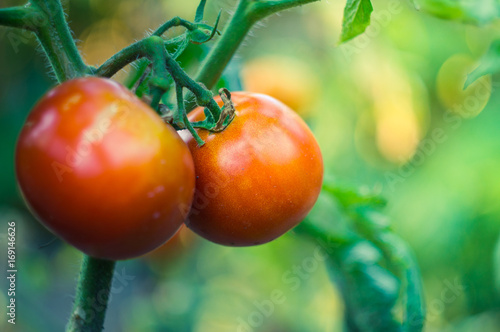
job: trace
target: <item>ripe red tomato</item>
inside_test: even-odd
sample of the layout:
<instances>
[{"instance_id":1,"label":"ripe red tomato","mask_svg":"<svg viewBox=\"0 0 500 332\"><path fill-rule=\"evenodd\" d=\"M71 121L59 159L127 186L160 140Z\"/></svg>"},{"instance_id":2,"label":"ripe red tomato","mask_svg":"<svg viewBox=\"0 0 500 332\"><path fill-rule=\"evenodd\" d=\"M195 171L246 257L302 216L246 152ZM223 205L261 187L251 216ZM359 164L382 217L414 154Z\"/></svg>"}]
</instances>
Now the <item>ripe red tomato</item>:
<instances>
[{"instance_id":1,"label":"ripe red tomato","mask_svg":"<svg viewBox=\"0 0 500 332\"><path fill-rule=\"evenodd\" d=\"M155 112L124 87L110 80L92 77L67 81L47 93L34 108L28 117L18 140L16 151L16 169L18 182L25 200L32 211L47 228L86 254L99 258L112 260L133 258L144 254L160 246L176 233L186 216L192 201L194 189L194 164L187 146L172 128L166 125Z\"/></svg>"},{"instance_id":2,"label":"ripe red tomato","mask_svg":"<svg viewBox=\"0 0 500 332\"><path fill-rule=\"evenodd\" d=\"M280 236L298 224L308 213L316 201L322 185L323 171L322 155L316 140L309 128L299 116L284 104L266 95L243 92L232 93L232 100L235 104L236 116L230 125L222 132L213 134L205 130L198 130L200 137L207 143L200 148L192 137L184 136L187 142L195 163L196 177L195 197L186 225L204 238L220 244L234 246L248 246L266 243ZM188 115L191 121L202 121L205 117L202 107L198 108ZM223 105L219 97L218 104Z\"/></svg>"}]
</instances>

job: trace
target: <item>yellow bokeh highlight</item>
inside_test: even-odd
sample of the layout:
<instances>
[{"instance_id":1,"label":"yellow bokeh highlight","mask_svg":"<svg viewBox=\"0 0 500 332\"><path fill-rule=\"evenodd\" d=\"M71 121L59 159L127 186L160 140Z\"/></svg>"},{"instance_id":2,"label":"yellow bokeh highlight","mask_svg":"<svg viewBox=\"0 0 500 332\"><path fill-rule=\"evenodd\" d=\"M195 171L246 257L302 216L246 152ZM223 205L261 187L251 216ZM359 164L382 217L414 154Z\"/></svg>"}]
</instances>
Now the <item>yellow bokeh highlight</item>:
<instances>
[{"instance_id":1,"label":"yellow bokeh highlight","mask_svg":"<svg viewBox=\"0 0 500 332\"><path fill-rule=\"evenodd\" d=\"M275 98L283 102L299 114L304 117L310 116L314 109L314 104L320 90L320 83L314 71L307 63L291 57L283 56L265 56L253 59L244 64L241 74L243 86L246 91L256 92L266 94Z\"/></svg>"},{"instance_id":2,"label":"yellow bokeh highlight","mask_svg":"<svg viewBox=\"0 0 500 332\"><path fill-rule=\"evenodd\" d=\"M449 111L466 118L476 117L484 108L488 102L492 91L491 75L483 76L464 89L464 85L468 74L477 67L478 63L467 54L456 54L447 59L443 64L440 69L437 76L437 94L441 103Z\"/></svg>"},{"instance_id":3,"label":"yellow bokeh highlight","mask_svg":"<svg viewBox=\"0 0 500 332\"><path fill-rule=\"evenodd\" d=\"M108 19L99 21L92 25L83 32L81 37L82 41L80 47L85 62L91 65L98 66L105 62L110 57L134 41L128 30L127 26L123 24L123 22L113 19ZM123 70L122 70L113 78L119 81L123 80L125 74Z\"/></svg>"},{"instance_id":4,"label":"yellow bokeh highlight","mask_svg":"<svg viewBox=\"0 0 500 332\"><path fill-rule=\"evenodd\" d=\"M373 125L373 137L377 150L384 159L395 164L404 164L414 155L420 141L424 135L424 123L428 115L427 97L424 89L404 70L394 60L387 57L374 55L374 59L371 63L365 62L359 65L359 74L363 79L363 88L367 90L366 94L371 100L372 109L367 112L372 112L371 116L361 117L366 120L359 124L364 126Z\"/></svg>"}]
</instances>

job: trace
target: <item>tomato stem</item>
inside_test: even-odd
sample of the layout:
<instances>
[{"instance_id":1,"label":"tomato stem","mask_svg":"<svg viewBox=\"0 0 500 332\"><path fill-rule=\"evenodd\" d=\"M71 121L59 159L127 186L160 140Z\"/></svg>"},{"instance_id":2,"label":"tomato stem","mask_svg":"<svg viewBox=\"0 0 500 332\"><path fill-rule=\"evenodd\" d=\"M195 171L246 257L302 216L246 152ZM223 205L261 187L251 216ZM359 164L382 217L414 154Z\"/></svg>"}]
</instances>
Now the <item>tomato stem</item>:
<instances>
[{"instance_id":1,"label":"tomato stem","mask_svg":"<svg viewBox=\"0 0 500 332\"><path fill-rule=\"evenodd\" d=\"M18 28L35 33L51 64L59 83L60 82L89 73L90 71L83 61L79 53L68 26L59 0L31 0L28 4L22 6L0 9L0 25L8 26Z\"/></svg>"},{"instance_id":2,"label":"tomato stem","mask_svg":"<svg viewBox=\"0 0 500 332\"><path fill-rule=\"evenodd\" d=\"M36 16L37 11L31 7L21 6L5 8L0 9L0 25L17 28L35 32L35 27L32 22L34 14Z\"/></svg>"},{"instance_id":3,"label":"tomato stem","mask_svg":"<svg viewBox=\"0 0 500 332\"><path fill-rule=\"evenodd\" d=\"M84 255L73 308L66 330L68 332L78 332L89 331L98 332L103 330L104 321L108 304L114 271L116 261L111 261L99 259Z\"/></svg>"},{"instance_id":4,"label":"tomato stem","mask_svg":"<svg viewBox=\"0 0 500 332\"><path fill-rule=\"evenodd\" d=\"M24 6L15 7L0 9L0 25L8 26L18 28L35 33L51 64L58 82L62 82L69 79L85 75L91 73L90 67L86 66L78 51L63 12L61 4L59 0L30 0L30 2Z\"/></svg>"},{"instance_id":5,"label":"tomato stem","mask_svg":"<svg viewBox=\"0 0 500 332\"><path fill-rule=\"evenodd\" d=\"M177 16L176 16L159 27L152 35L157 36L161 36L169 29L173 27L180 26L182 26L189 30L193 30L196 29L196 24L190 22Z\"/></svg>"},{"instance_id":6,"label":"tomato stem","mask_svg":"<svg viewBox=\"0 0 500 332\"><path fill-rule=\"evenodd\" d=\"M54 70L58 83L87 74L91 74L91 70L84 62L77 48L64 15L60 0L30 0L31 5L35 8L42 19L35 25L37 37L41 44Z\"/></svg>"},{"instance_id":7,"label":"tomato stem","mask_svg":"<svg viewBox=\"0 0 500 332\"><path fill-rule=\"evenodd\" d=\"M222 111L213 98L212 92L188 76L175 59L165 48L164 41L161 37L154 35L137 42L123 49L114 55L98 68L95 73L99 76L110 77L126 65L141 58L147 58L151 63L154 76L149 81L151 91L153 95L151 105L154 109L158 109L158 105L161 99L161 95L166 92L170 84L169 77L173 79L176 85L176 89L188 88L195 96L197 104L203 107L207 107L212 114L214 119L218 120ZM182 122L175 124L182 128L186 128L195 133L187 117L182 114L185 110L183 102L179 104L179 98L177 112L182 113L176 118ZM203 142L196 134L195 138L201 146Z\"/></svg>"},{"instance_id":8,"label":"tomato stem","mask_svg":"<svg viewBox=\"0 0 500 332\"><path fill-rule=\"evenodd\" d=\"M202 82L209 90L213 87L219 79L223 71L242 42L253 25L258 21L274 13L320 0L282 0L266 1L258 0L254 1L240 0L234 14L224 29L223 33L202 63L201 67L195 77L195 81Z\"/></svg>"},{"instance_id":9,"label":"tomato stem","mask_svg":"<svg viewBox=\"0 0 500 332\"><path fill-rule=\"evenodd\" d=\"M178 108L178 116L182 116L182 121L186 126L186 127L194 138L199 146L203 146L205 143L200 137L192 125L187 117L186 111L184 105L184 98L182 90L182 86L177 85L176 88L176 93Z\"/></svg>"}]
</instances>

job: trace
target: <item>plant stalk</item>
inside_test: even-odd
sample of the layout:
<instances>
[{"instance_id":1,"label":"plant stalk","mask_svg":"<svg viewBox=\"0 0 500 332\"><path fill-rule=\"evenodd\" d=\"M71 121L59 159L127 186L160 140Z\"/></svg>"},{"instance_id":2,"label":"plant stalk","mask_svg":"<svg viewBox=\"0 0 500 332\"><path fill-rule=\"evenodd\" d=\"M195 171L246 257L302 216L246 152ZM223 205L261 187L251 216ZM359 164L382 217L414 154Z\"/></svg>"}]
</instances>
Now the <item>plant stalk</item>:
<instances>
[{"instance_id":1,"label":"plant stalk","mask_svg":"<svg viewBox=\"0 0 500 332\"><path fill-rule=\"evenodd\" d=\"M102 331L104 323L110 292L115 264L115 261L111 261L99 259L84 255L73 308L67 327L66 332L97 332Z\"/></svg>"},{"instance_id":2,"label":"plant stalk","mask_svg":"<svg viewBox=\"0 0 500 332\"><path fill-rule=\"evenodd\" d=\"M60 0L30 0L32 6L36 9L43 19L34 26L37 37L41 44L54 70L58 82L62 82L74 78L86 75L91 73L90 69L84 62L77 48L64 15Z\"/></svg>"},{"instance_id":3,"label":"plant stalk","mask_svg":"<svg viewBox=\"0 0 500 332\"><path fill-rule=\"evenodd\" d=\"M213 88L221 76L223 71L226 67L253 25L260 20L274 13L319 0L280 0L268 1L256 0L252 1L248 0L239 0L236 11L224 29L223 33L202 63L199 71L196 75L195 80L202 83L209 89Z\"/></svg>"},{"instance_id":4,"label":"plant stalk","mask_svg":"<svg viewBox=\"0 0 500 332\"><path fill-rule=\"evenodd\" d=\"M34 27L33 25L34 19L33 15L37 13L37 11L30 7L20 6L15 7L5 8L0 9L0 25L34 31Z\"/></svg>"},{"instance_id":5,"label":"plant stalk","mask_svg":"<svg viewBox=\"0 0 500 332\"><path fill-rule=\"evenodd\" d=\"M204 84L209 90L213 87L219 79L230 60L241 44L254 23L247 13L248 2L243 0L239 2L236 11L227 24L221 36L202 63L199 72L195 75L195 80Z\"/></svg>"}]
</instances>

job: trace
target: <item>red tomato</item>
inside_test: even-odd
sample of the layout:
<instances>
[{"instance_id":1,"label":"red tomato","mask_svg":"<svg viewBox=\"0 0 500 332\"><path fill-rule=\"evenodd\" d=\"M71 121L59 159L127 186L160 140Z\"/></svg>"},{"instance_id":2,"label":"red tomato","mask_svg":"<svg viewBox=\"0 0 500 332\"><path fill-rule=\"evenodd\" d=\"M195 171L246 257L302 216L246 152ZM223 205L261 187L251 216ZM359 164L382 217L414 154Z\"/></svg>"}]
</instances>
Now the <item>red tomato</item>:
<instances>
[{"instance_id":1,"label":"red tomato","mask_svg":"<svg viewBox=\"0 0 500 332\"><path fill-rule=\"evenodd\" d=\"M198 130L200 137L207 143L200 148L192 137L186 137L190 149L195 163L196 177L196 187L194 200L190 215L186 221L186 225L204 238L220 244L234 246L246 246L266 243L280 236L298 224L312 208L317 199L322 185L323 171L322 155L316 140L309 128L299 116L284 104L266 95L242 92L232 93L232 99L236 109L236 116L232 122L223 132L212 134L205 130ZM203 108L196 108L189 116L190 121L202 121L205 117ZM223 105L219 97L218 104Z\"/></svg>"},{"instance_id":2,"label":"red tomato","mask_svg":"<svg viewBox=\"0 0 500 332\"><path fill-rule=\"evenodd\" d=\"M133 258L144 254L160 246L176 233L186 216L192 201L194 189L194 165L187 146L172 128L166 125L155 112L124 87L110 80L92 77L88 77L65 82L52 90L41 99L28 117L18 140L16 151L16 167L18 183L30 209L47 228L86 254L99 258L112 260Z\"/></svg>"}]
</instances>

